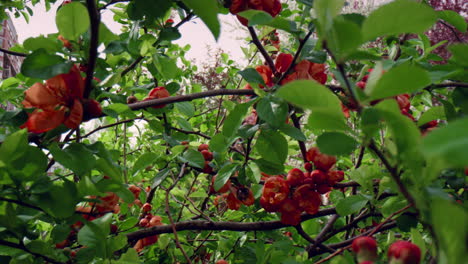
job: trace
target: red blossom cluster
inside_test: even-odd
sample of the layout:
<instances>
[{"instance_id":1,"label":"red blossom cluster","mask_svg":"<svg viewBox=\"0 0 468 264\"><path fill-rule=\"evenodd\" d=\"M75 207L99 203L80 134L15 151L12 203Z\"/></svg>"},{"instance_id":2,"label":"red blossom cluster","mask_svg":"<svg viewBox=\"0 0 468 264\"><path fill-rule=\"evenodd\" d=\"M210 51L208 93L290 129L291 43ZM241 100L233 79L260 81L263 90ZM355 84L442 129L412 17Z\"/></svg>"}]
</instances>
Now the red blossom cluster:
<instances>
[{"instance_id":1,"label":"red blossom cluster","mask_svg":"<svg viewBox=\"0 0 468 264\"><path fill-rule=\"evenodd\" d=\"M327 76L325 73L325 64L319 64L311 62L307 60L303 60L296 65L295 65L292 72L288 75L281 81L281 85L288 83L295 80L314 80L322 84L325 84L327 80ZM275 67L278 73L286 73L290 66L293 62L294 57L291 54L279 53L275 61ZM274 84L274 76L271 69L265 65L260 65L255 68L262 78L267 87L272 87ZM246 84L243 89L252 89L251 84ZM264 88L263 84L258 86L263 89Z\"/></svg>"},{"instance_id":2,"label":"red blossom cluster","mask_svg":"<svg viewBox=\"0 0 468 264\"><path fill-rule=\"evenodd\" d=\"M388 258L390 264L416 264L420 263L421 257L421 252L418 246L410 242L406 241L396 241L389 247L388 252ZM377 242L371 237L366 236L362 236L353 240L352 246L352 250L356 253L357 259L359 264L372 264L377 260L378 256L377 251Z\"/></svg>"},{"instance_id":3,"label":"red blossom cluster","mask_svg":"<svg viewBox=\"0 0 468 264\"><path fill-rule=\"evenodd\" d=\"M283 85L290 82L296 80L314 80L322 84L325 84L327 80L327 76L325 73L325 64L318 64L307 60L303 60L294 66L294 71L290 74L285 77L281 82L282 86ZM278 60L280 57L279 55L276 64L278 64ZM289 58L284 58L288 61L289 61ZM283 67L280 69L284 69L284 65ZM283 63L286 64L288 63Z\"/></svg>"},{"instance_id":4,"label":"red blossom cluster","mask_svg":"<svg viewBox=\"0 0 468 264\"><path fill-rule=\"evenodd\" d=\"M163 225L161 216L155 215L154 215L149 212L152 209L150 204L146 202L144 206L143 204L142 210L144 214L143 218L141 218L139 222L139 226L145 228L150 228L150 227ZM138 252L140 252L145 247L153 244L157 242L159 238L157 234L152 236L146 237L141 239L137 241L133 248Z\"/></svg>"},{"instance_id":5,"label":"red blossom cluster","mask_svg":"<svg viewBox=\"0 0 468 264\"><path fill-rule=\"evenodd\" d=\"M214 188L214 183L216 179L216 176L214 176L211 183L210 188L210 194L217 193L223 193L217 196L214 201L214 205L217 206L222 202L226 202L228 208L232 210L239 210L242 203L243 205L249 206L253 205L255 201L253 193L249 187L243 186L234 186L229 179L217 192Z\"/></svg>"},{"instance_id":6,"label":"red blossom cluster","mask_svg":"<svg viewBox=\"0 0 468 264\"><path fill-rule=\"evenodd\" d=\"M297 168L289 170L286 180L283 176L271 176L266 178L260 200L261 206L268 212L277 212L281 213L281 222L285 224L296 225L300 223L301 212L305 212L309 214L314 214L318 212L319 208L322 203L320 195L329 192L334 184L344 179L344 171L329 170L336 162L336 158L331 156L320 153L317 148L311 148L307 154L307 159L313 162L316 168L314 171L311 163L306 163L306 173Z\"/></svg>"},{"instance_id":7,"label":"red blossom cluster","mask_svg":"<svg viewBox=\"0 0 468 264\"><path fill-rule=\"evenodd\" d=\"M205 160L205 164L203 170L204 173L211 174L213 173L213 169L210 165L210 163L213 159L213 153L209 151L209 145L207 144L201 144L200 146L199 144L198 150L203 156Z\"/></svg>"},{"instance_id":8,"label":"red blossom cluster","mask_svg":"<svg viewBox=\"0 0 468 264\"><path fill-rule=\"evenodd\" d=\"M247 26L248 24L248 20L238 15L237 14L243 11L249 10L254 9L252 10L257 10L264 11L268 13L273 17L277 16L281 11L282 8L280 0L232 0L232 2L229 9L232 14L236 15L238 19L242 25Z\"/></svg>"}]
</instances>

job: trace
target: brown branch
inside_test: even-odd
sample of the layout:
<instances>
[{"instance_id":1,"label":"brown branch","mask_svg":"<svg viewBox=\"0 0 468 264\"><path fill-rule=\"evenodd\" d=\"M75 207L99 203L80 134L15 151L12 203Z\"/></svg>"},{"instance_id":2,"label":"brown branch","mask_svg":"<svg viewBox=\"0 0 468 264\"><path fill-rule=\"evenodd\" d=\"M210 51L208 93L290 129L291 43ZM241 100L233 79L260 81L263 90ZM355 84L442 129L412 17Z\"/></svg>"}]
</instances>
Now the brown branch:
<instances>
[{"instance_id":1,"label":"brown branch","mask_svg":"<svg viewBox=\"0 0 468 264\"><path fill-rule=\"evenodd\" d=\"M272 71L272 73L276 76L278 76L278 72L277 72L276 68L272 59L259 40L254 28L250 26L249 25L248 30L252 38L252 42L256 45L257 48L263 56L266 62Z\"/></svg>"},{"instance_id":2,"label":"brown branch","mask_svg":"<svg viewBox=\"0 0 468 264\"><path fill-rule=\"evenodd\" d=\"M29 208L33 209L43 212L45 211L41 208L37 206L26 203L22 201L12 199L1 197L0 196L0 201L4 201L6 202L18 204L18 205Z\"/></svg>"},{"instance_id":3,"label":"brown branch","mask_svg":"<svg viewBox=\"0 0 468 264\"><path fill-rule=\"evenodd\" d=\"M203 92L186 95L173 96L159 99L153 99L139 102L128 105L131 110L137 110L153 106L156 106L165 104L169 104L178 102L191 101L197 99L217 96L224 95L255 95L255 92L253 90L241 89L218 89L214 90L206 91Z\"/></svg>"},{"instance_id":4,"label":"brown branch","mask_svg":"<svg viewBox=\"0 0 468 264\"><path fill-rule=\"evenodd\" d=\"M326 252L328 252L333 253L335 250L321 243L317 243L317 240L314 239L307 234L303 229L300 223L299 225L295 226L296 230L297 230L299 235L301 235L304 239L308 241L309 243L314 244L321 248Z\"/></svg>"},{"instance_id":5,"label":"brown branch","mask_svg":"<svg viewBox=\"0 0 468 264\"><path fill-rule=\"evenodd\" d=\"M0 52L2 52L10 55L24 57L28 56L28 54L24 53L16 52L5 49L4 49L0 47Z\"/></svg>"},{"instance_id":6,"label":"brown branch","mask_svg":"<svg viewBox=\"0 0 468 264\"><path fill-rule=\"evenodd\" d=\"M124 120L110 124L102 126L100 126L89 132L83 136L81 137L84 138L85 138L101 130L112 127L117 126L121 124L128 123L132 122L136 120L142 119L145 117L138 117L136 118ZM73 140L75 139L71 139L69 140Z\"/></svg>"},{"instance_id":7,"label":"brown branch","mask_svg":"<svg viewBox=\"0 0 468 264\"><path fill-rule=\"evenodd\" d=\"M198 135L199 136L207 139L211 139L211 137L198 131L189 131L181 129L174 127L169 127L172 129L181 133L188 134Z\"/></svg>"},{"instance_id":8,"label":"brown branch","mask_svg":"<svg viewBox=\"0 0 468 264\"><path fill-rule=\"evenodd\" d=\"M400 191L410 204L413 204L417 211L416 203L414 197L410 194L408 190L401 180L400 176L396 167L391 165L390 163L381 151L376 146L374 141L372 140L368 147L376 154L390 173L391 176L397 185Z\"/></svg>"},{"instance_id":9,"label":"brown branch","mask_svg":"<svg viewBox=\"0 0 468 264\"><path fill-rule=\"evenodd\" d=\"M92 83L96 61L98 54L99 36L100 14L97 9L95 0L86 0L87 7L90 19L91 29L90 28L91 36L90 41L89 54L87 62L87 66L85 84L84 98L88 98L91 92L92 88Z\"/></svg>"},{"instance_id":10,"label":"brown branch","mask_svg":"<svg viewBox=\"0 0 468 264\"><path fill-rule=\"evenodd\" d=\"M304 163L306 163L308 162L307 157L307 151L306 146L304 141L302 141L298 140L298 142L301 152ZM297 129L301 130L301 128L300 124L299 119L296 115L296 113L292 113L294 114L291 114L291 120L292 120L294 125Z\"/></svg>"},{"instance_id":11,"label":"brown branch","mask_svg":"<svg viewBox=\"0 0 468 264\"><path fill-rule=\"evenodd\" d=\"M340 216L337 214L334 215L329 218L329 219L327 223L321 231L316 237L315 240L310 247L311 248L313 249L317 247L317 245L321 243L322 242L324 237L332 228L334 224Z\"/></svg>"},{"instance_id":12,"label":"brown branch","mask_svg":"<svg viewBox=\"0 0 468 264\"><path fill-rule=\"evenodd\" d=\"M21 244L19 244L3 240L0 240L0 245L18 249L26 252L32 255L37 258L41 258L45 260L46 262L56 264L63 264L63 262L60 262L53 259L47 256L43 255L39 253L34 252L28 249L25 245Z\"/></svg>"},{"instance_id":13,"label":"brown branch","mask_svg":"<svg viewBox=\"0 0 468 264\"><path fill-rule=\"evenodd\" d=\"M100 11L104 9L105 9L111 5L118 3L125 2L130 2L130 0L113 0L103 6L99 8Z\"/></svg>"},{"instance_id":14,"label":"brown branch","mask_svg":"<svg viewBox=\"0 0 468 264\"><path fill-rule=\"evenodd\" d=\"M327 47L327 44L324 40L323 46L324 48L330 56L335 63L345 83L350 99L354 101L356 105L355 107L357 112L360 113L362 109L362 105L360 103L358 99L358 97L347 76L346 73L344 66L340 61L338 61L336 57L331 50Z\"/></svg>"},{"instance_id":15,"label":"brown branch","mask_svg":"<svg viewBox=\"0 0 468 264\"><path fill-rule=\"evenodd\" d=\"M446 23L442 20L439 20L438 23L442 24L444 26L449 29L456 38L458 42L462 43L464 42L459 36L456 30L450 25Z\"/></svg>"},{"instance_id":16,"label":"brown branch","mask_svg":"<svg viewBox=\"0 0 468 264\"><path fill-rule=\"evenodd\" d=\"M332 254L323 259L319 260L313 264L318 264L325 263L334 257L341 254L346 250L350 248L352 243L355 238L362 236L366 236L372 231L368 231L359 235L338 243L332 244L327 245L332 248L339 249ZM385 225L380 228L376 233L378 232L382 232L393 228L397 226L396 221L392 221L392 222ZM322 254L326 252L324 252L319 253Z\"/></svg>"},{"instance_id":17,"label":"brown branch","mask_svg":"<svg viewBox=\"0 0 468 264\"><path fill-rule=\"evenodd\" d=\"M462 88L468 88L468 83L456 82L447 82L449 83L433 84L428 86L423 89L427 90L441 88L453 87Z\"/></svg>"},{"instance_id":18,"label":"brown branch","mask_svg":"<svg viewBox=\"0 0 468 264\"><path fill-rule=\"evenodd\" d=\"M214 222L203 220L194 220L192 221L184 221L176 223L175 224L177 231L192 230L211 230L215 231L217 230L240 231L262 231L279 229L290 226L284 224L279 221L271 221L249 222L245 223L237 222ZM154 235L172 232L172 225L163 225L161 226L157 226L146 229L133 232L127 234L127 238L131 241ZM313 215L305 214L301 215L301 221L305 221L327 215L336 214L335 208L329 208L318 211L318 213Z\"/></svg>"}]
</instances>

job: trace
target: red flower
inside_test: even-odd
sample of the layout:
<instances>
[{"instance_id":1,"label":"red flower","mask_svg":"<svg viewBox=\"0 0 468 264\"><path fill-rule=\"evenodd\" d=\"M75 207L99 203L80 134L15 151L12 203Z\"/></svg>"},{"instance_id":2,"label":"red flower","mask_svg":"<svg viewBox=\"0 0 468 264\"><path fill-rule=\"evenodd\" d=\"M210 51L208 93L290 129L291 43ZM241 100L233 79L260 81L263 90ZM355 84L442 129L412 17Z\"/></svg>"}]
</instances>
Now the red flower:
<instances>
[{"instance_id":1,"label":"red flower","mask_svg":"<svg viewBox=\"0 0 468 264\"><path fill-rule=\"evenodd\" d=\"M282 73L286 72L289 67L293 61L294 57L290 54L280 53L276 59L275 64L275 66L278 72Z\"/></svg>"},{"instance_id":2,"label":"red flower","mask_svg":"<svg viewBox=\"0 0 468 264\"><path fill-rule=\"evenodd\" d=\"M420 263L421 255L421 251L418 246L409 242L405 241L396 241L389 247L388 254L389 259L390 263L412 264L416 264Z\"/></svg>"},{"instance_id":3,"label":"red flower","mask_svg":"<svg viewBox=\"0 0 468 264\"><path fill-rule=\"evenodd\" d=\"M164 87L156 87L150 91L147 97L142 100L144 101L153 99L157 99L169 97L170 95L166 88ZM157 109L162 108L166 106L167 105L164 104L160 105L152 106L152 108L156 108Z\"/></svg>"},{"instance_id":4,"label":"red flower","mask_svg":"<svg viewBox=\"0 0 468 264\"><path fill-rule=\"evenodd\" d=\"M375 240L371 237L366 236L362 236L357 238L353 240L352 247L353 251L357 254L358 262L369 261L375 261L377 258L377 244Z\"/></svg>"},{"instance_id":5,"label":"red flower","mask_svg":"<svg viewBox=\"0 0 468 264\"><path fill-rule=\"evenodd\" d=\"M29 116L28 120L20 128L27 128L29 132L40 133L46 132L57 127L62 123L69 128L73 129L77 128L83 119L83 106L81 102L83 98L84 88L84 82L77 67L73 66L69 73L58 75L46 81L45 85L41 83L36 83L25 91L25 98L22 103L25 108L36 108Z\"/></svg>"},{"instance_id":6,"label":"red flower","mask_svg":"<svg viewBox=\"0 0 468 264\"><path fill-rule=\"evenodd\" d=\"M325 84L327 80L327 76L325 73L325 64L320 64L314 63L307 60L303 60L294 67L295 72L291 74L284 78L281 84L285 84L294 80L315 80L321 84Z\"/></svg>"},{"instance_id":7,"label":"red flower","mask_svg":"<svg viewBox=\"0 0 468 264\"><path fill-rule=\"evenodd\" d=\"M272 76L272 72L270 68L268 66L262 65L256 67L256 71L261 75L265 83L268 87L271 87L273 84ZM260 86L261 88L264 86Z\"/></svg>"},{"instance_id":8,"label":"red flower","mask_svg":"<svg viewBox=\"0 0 468 264\"><path fill-rule=\"evenodd\" d=\"M313 186L309 184L305 184L300 186L299 186L295 191L293 195L293 200L297 201L300 208L305 211L309 214L313 214L317 213L322 202L321 199L320 194L314 191Z\"/></svg>"},{"instance_id":9,"label":"red flower","mask_svg":"<svg viewBox=\"0 0 468 264\"><path fill-rule=\"evenodd\" d=\"M233 0L230 7L230 13L234 14L251 9L259 10L264 11L268 13L273 17L277 16L280 12L282 8L281 4L279 0ZM248 20L242 17L237 15L238 20L245 26L249 25L248 24Z\"/></svg>"}]
</instances>

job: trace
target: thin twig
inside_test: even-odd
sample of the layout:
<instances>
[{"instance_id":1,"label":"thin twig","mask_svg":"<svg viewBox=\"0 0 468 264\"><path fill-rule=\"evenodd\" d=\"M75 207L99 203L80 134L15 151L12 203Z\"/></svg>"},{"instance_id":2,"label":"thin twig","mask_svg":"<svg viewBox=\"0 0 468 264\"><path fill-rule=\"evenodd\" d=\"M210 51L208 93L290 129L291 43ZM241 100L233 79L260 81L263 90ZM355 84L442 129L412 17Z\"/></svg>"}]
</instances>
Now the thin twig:
<instances>
[{"instance_id":1,"label":"thin twig","mask_svg":"<svg viewBox=\"0 0 468 264\"><path fill-rule=\"evenodd\" d=\"M248 27L248 30L252 38L252 41L256 46L260 52L263 56L266 62L270 68L273 74L274 75L280 77L277 75L279 75L272 59L259 40L254 28L252 27Z\"/></svg>"},{"instance_id":2,"label":"thin twig","mask_svg":"<svg viewBox=\"0 0 468 264\"><path fill-rule=\"evenodd\" d=\"M91 30L90 28L91 36L90 41L89 54L87 62L87 66L85 84L84 98L88 98L91 92L92 88L92 83L96 61L98 54L99 36L100 14L97 9L95 0L86 0L87 7L90 19L90 24Z\"/></svg>"},{"instance_id":3,"label":"thin twig","mask_svg":"<svg viewBox=\"0 0 468 264\"><path fill-rule=\"evenodd\" d=\"M193 220L191 221L185 221L174 223L176 228L178 231L191 230L218 230L241 231L259 231L274 230L290 226L284 224L279 221L242 222L212 222L204 220ZM154 235L172 232L172 225L163 225L161 226L156 226L142 230L138 230L127 234L127 239L131 241ZM301 222L321 217L327 215L336 214L335 208L321 209L318 213L313 215L305 214L301 215Z\"/></svg>"},{"instance_id":4,"label":"thin twig","mask_svg":"<svg viewBox=\"0 0 468 264\"><path fill-rule=\"evenodd\" d=\"M390 173L391 176L397 185L400 191L410 204L413 204L416 210L418 210L416 206L416 203L414 197L410 194L408 190L401 180L400 176L396 167L391 165L390 163L381 151L376 146L374 141L371 141L371 142L368 147L376 154Z\"/></svg>"},{"instance_id":5,"label":"thin twig","mask_svg":"<svg viewBox=\"0 0 468 264\"><path fill-rule=\"evenodd\" d=\"M307 151L306 146L304 141L302 141L298 140L298 142L301 152L304 163L306 163L308 162L307 157ZM299 119L296 114L297 113L293 113L292 115L291 113L291 120L292 120L294 125L297 129L301 130L301 126L299 120Z\"/></svg>"},{"instance_id":6,"label":"thin twig","mask_svg":"<svg viewBox=\"0 0 468 264\"><path fill-rule=\"evenodd\" d=\"M153 106L156 106L165 104L169 104L179 102L190 101L201 98L205 98L224 95L256 95L253 90L241 89L236 90L232 89L218 89L207 91L185 95L174 96L158 99L154 99L142 101L128 105L131 110L137 110Z\"/></svg>"},{"instance_id":7,"label":"thin twig","mask_svg":"<svg viewBox=\"0 0 468 264\"><path fill-rule=\"evenodd\" d=\"M174 235L174 239L177 246L181 251L187 261L187 263L191 264L192 263L189 257L181 245L178 237L177 230L176 226L173 220L171 213L170 214L169 197L170 191L175 187L178 181L182 178L185 173L186 163L182 164L181 169L179 176L172 185L171 187L166 190L165 206L165 210L169 220L172 231Z\"/></svg>"},{"instance_id":8,"label":"thin twig","mask_svg":"<svg viewBox=\"0 0 468 264\"><path fill-rule=\"evenodd\" d=\"M305 45L305 44L312 34L313 32L313 30L309 30L309 31L305 37L300 41L299 46L293 58L293 60L291 64L290 64L288 68L279 79L277 82L277 84L281 83L281 82L293 68L295 65L296 60L298 59L301 52Z\"/></svg>"},{"instance_id":9,"label":"thin twig","mask_svg":"<svg viewBox=\"0 0 468 264\"><path fill-rule=\"evenodd\" d=\"M39 253L34 252L28 249L25 245L11 242L3 240L0 240L0 245L18 249L26 252L32 255L37 258L41 258L45 260L46 262L56 264L63 264L63 262L60 262L53 259L47 256L43 255Z\"/></svg>"},{"instance_id":10,"label":"thin twig","mask_svg":"<svg viewBox=\"0 0 468 264\"><path fill-rule=\"evenodd\" d=\"M28 56L28 54L24 53L16 52L5 49L4 49L0 47L0 52L2 52L10 55L24 57Z\"/></svg>"},{"instance_id":11,"label":"thin twig","mask_svg":"<svg viewBox=\"0 0 468 264\"><path fill-rule=\"evenodd\" d=\"M442 20L440 20L437 22L441 24L450 30L453 34L457 40L457 41L462 43L464 42L459 36L457 32L453 27L446 23Z\"/></svg>"}]
</instances>

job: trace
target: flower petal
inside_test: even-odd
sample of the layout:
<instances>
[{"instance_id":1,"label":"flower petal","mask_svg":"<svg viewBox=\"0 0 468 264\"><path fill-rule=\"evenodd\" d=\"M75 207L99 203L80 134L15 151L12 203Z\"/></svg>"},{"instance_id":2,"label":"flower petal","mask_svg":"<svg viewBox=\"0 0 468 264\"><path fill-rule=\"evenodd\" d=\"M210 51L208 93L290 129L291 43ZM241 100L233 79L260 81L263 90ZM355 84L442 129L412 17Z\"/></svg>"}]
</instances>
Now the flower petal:
<instances>
[{"instance_id":1,"label":"flower petal","mask_svg":"<svg viewBox=\"0 0 468 264\"><path fill-rule=\"evenodd\" d=\"M65 115L65 109L56 111L54 110L45 110L47 111L36 109L29 117L25 124L22 125L21 128L27 128L29 132L37 133L41 133L46 132L55 128L59 126L63 122Z\"/></svg>"},{"instance_id":2,"label":"flower petal","mask_svg":"<svg viewBox=\"0 0 468 264\"><path fill-rule=\"evenodd\" d=\"M25 98L22 104L27 108L33 108L31 107L40 108L51 108L63 102L54 94L54 92L49 89L41 83L36 83L25 91Z\"/></svg>"},{"instance_id":3,"label":"flower petal","mask_svg":"<svg viewBox=\"0 0 468 264\"><path fill-rule=\"evenodd\" d=\"M83 107L81 102L77 99L75 99L73 103L73 105L68 116L66 118L65 116L64 124L69 128L73 129L77 128L82 121L83 117Z\"/></svg>"}]
</instances>

